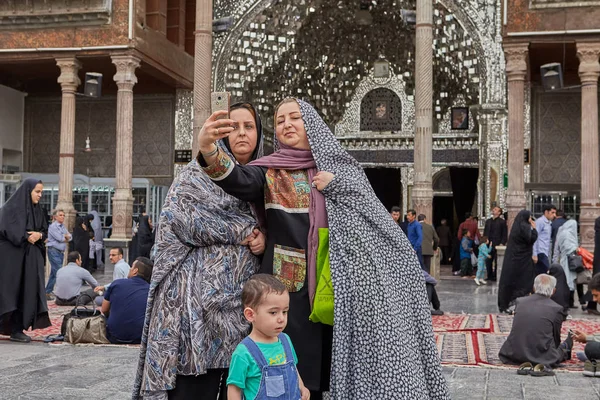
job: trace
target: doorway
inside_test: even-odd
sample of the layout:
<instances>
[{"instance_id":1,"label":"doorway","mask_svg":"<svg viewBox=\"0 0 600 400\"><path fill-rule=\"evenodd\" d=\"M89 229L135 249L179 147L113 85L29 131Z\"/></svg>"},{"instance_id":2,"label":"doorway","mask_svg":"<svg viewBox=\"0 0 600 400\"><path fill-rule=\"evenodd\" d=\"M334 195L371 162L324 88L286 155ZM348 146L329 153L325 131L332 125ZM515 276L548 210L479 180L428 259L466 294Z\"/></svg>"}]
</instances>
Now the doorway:
<instances>
[{"instance_id":1,"label":"doorway","mask_svg":"<svg viewBox=\"0 0 600 400\"><path fill-rule=\"evenodd\" d=\"M402 202L402 190L400 169L392 168L365 168L364 171L376 195L388 211L394 206L400 206Z\"/></svg>"},{"instance_id":2,"label":"doorway","mask_svg":"<svg viewBox=\"0 0 600 400\"><path fill-rule=\"evenodd\" d=\"M455 228L455 210L453 197L449 196L434 196L433 201L433 225L436 227L441 225L441 220L446 218L448 226L454 234Z\"/></svg>"}]
</instances>

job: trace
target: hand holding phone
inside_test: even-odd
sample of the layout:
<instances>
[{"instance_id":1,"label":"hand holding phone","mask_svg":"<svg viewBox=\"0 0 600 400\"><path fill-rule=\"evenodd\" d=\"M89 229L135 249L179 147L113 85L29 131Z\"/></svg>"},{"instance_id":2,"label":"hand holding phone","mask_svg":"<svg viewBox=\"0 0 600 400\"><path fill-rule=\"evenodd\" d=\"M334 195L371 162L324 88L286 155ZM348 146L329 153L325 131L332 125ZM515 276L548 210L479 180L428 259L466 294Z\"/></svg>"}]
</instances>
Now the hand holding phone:
<instances>
[{"instance_id":1,"label":"hand holding phone","mask_svg":"<svg viewBox=\"0 0 600 400\"><path fill-rule=\"evenodd\" d=\"M230 99L231 97L229 92L212 92L211 95L211 113L215 114L214 113L218 111L227 111L227 114L224 114L216 119L229 119Z\"/></svg>"}]
</instances>

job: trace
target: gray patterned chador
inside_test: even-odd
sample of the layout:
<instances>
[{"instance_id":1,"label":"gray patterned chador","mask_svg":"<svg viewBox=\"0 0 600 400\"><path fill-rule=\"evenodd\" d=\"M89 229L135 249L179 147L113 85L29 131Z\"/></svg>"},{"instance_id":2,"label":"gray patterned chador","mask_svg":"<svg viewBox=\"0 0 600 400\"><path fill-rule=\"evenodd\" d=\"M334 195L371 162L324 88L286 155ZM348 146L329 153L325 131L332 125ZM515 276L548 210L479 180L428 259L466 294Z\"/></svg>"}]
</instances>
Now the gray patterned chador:
<instances>
[{"instance_id":1,"label":"gray patterned chador","mask_svg":"<svg viewBox=\"0 0 600 400\"><path fill-rule=\"evenodd\" d=\"M343 149L327 126L312 106L299 100L311 149L319 171L331 171L336 177L324 190L330 233L330 263L335 296L333 351L331 378L332 399L449 399L434 339L430 312L424 281L416 255L406 237L376 196L360 165Z\"/></svg>"},{"instance_id":2,"label":"gray patterned chador","mask_svg":"<svg viewBox=\"0 0 600 400\"><path fill-rule=\"evenodd\" d=\"M228 368L233 350L248 333L249 326L243 315L241 296L242 286L258 269L260 260L250 252L249 246L239 245L253 232L256 222L249 204L228 195L208 178L194 159L182 171L174 181L169 191L159 219L155 246L154 267L149 296L139 362L133 397L157 400L167 400L169 391L179 386L181 377L198 379L210 372ZM251 159L262 156L262 130L257 116L257 143ZM203 398L201 393L192 393L186 388L186 396L198 396ZM228 143L222 143L221 147L230 149Z\"/></svg>"}]
</instances>

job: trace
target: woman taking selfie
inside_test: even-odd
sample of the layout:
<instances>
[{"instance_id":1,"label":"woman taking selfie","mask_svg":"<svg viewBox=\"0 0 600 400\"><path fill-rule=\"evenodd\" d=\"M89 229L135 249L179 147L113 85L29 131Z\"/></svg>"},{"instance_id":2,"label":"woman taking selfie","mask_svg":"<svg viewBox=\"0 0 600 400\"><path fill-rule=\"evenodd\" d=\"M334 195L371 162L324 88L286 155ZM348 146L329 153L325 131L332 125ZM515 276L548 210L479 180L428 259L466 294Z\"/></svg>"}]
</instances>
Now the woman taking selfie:
<instances>
[{"instance_id":1,"label":"woman taking selfie","mask_svg":"<svg viewBox=\"0 0 600 400\"><path fill-rule=\"evenodd\" d=\"M179 174L170 188L158 222L154 251L154 265L133 398L156 399L224 399L226 393L225 382L231 357L236 346L248 333L249 325L242 314L241 293L244 283L258 270L259 260L256 256L264 251L264 237L256 228L257 224L249 204L227 194L210 180L194 159ZM243 164L262 156L262 127L257 113L249 103L232 105L228 122L232 127L230 136L218 146L231 153L237 162ZM220 113L211 115L204 125L215 124Z\"/></svg>"},{"instance_id":2,"label":"woman taking selfie","mask_svg":"<svg viewBox=\"0 0 600 400\"><path fill-rule=\"evenodd\" d=\"M199 160L210 177L227 192L241 199L255 203L257 209L265 207L267 242L260 273L274 274L290 290L290 308L286 333L290 336L298 356L298 369L305 386L311 390L311 399L321 399L323 391L330 389L331 399L447 399L448 394L433 336L429 306L419 262L408 241L374 193L361 167L342 147L313 107L302 100L286 99L276 109L275 153L244 166L234 163L229 156L215 146L214 142L228 135L231 130L226 124L203 128L199 134L200 150ZM329 227L329 241L331 274L335 295L334 328L309 321L316 285L316 252L318 245L318 228Z\"/></svg>"}]
</instances>

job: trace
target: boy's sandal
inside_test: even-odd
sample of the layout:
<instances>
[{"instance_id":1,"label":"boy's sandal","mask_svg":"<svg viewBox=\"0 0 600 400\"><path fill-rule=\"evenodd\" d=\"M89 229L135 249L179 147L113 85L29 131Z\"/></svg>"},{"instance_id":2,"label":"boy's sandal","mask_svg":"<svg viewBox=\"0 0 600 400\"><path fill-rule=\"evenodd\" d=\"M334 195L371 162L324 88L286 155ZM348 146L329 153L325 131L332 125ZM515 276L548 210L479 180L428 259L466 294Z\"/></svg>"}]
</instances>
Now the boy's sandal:
<instances>
[{"instance_id":1,"label":"boy's sandal","mask_svg":"<svg viewBox=\"0 0 600 400\"><path fill-rule=\"evenodd\" d=\"M538 377L549 376L554 376L555 374L552 370L552 369L542 364L537 364L534 368L534 370L529 374L532 376Z\"/></svg>"},{"instance_id":2,"label":"boy's sandal","mask_svg":"<svg viewBox=\"0 0 600 400\"><path fill-rule=\"evenodd\" d=\"M518 375L529 375L533 370L533 365L529 362L524 362L526 363L521 364L518 369L517 372Z\"/></svg>"}]
</instances>

